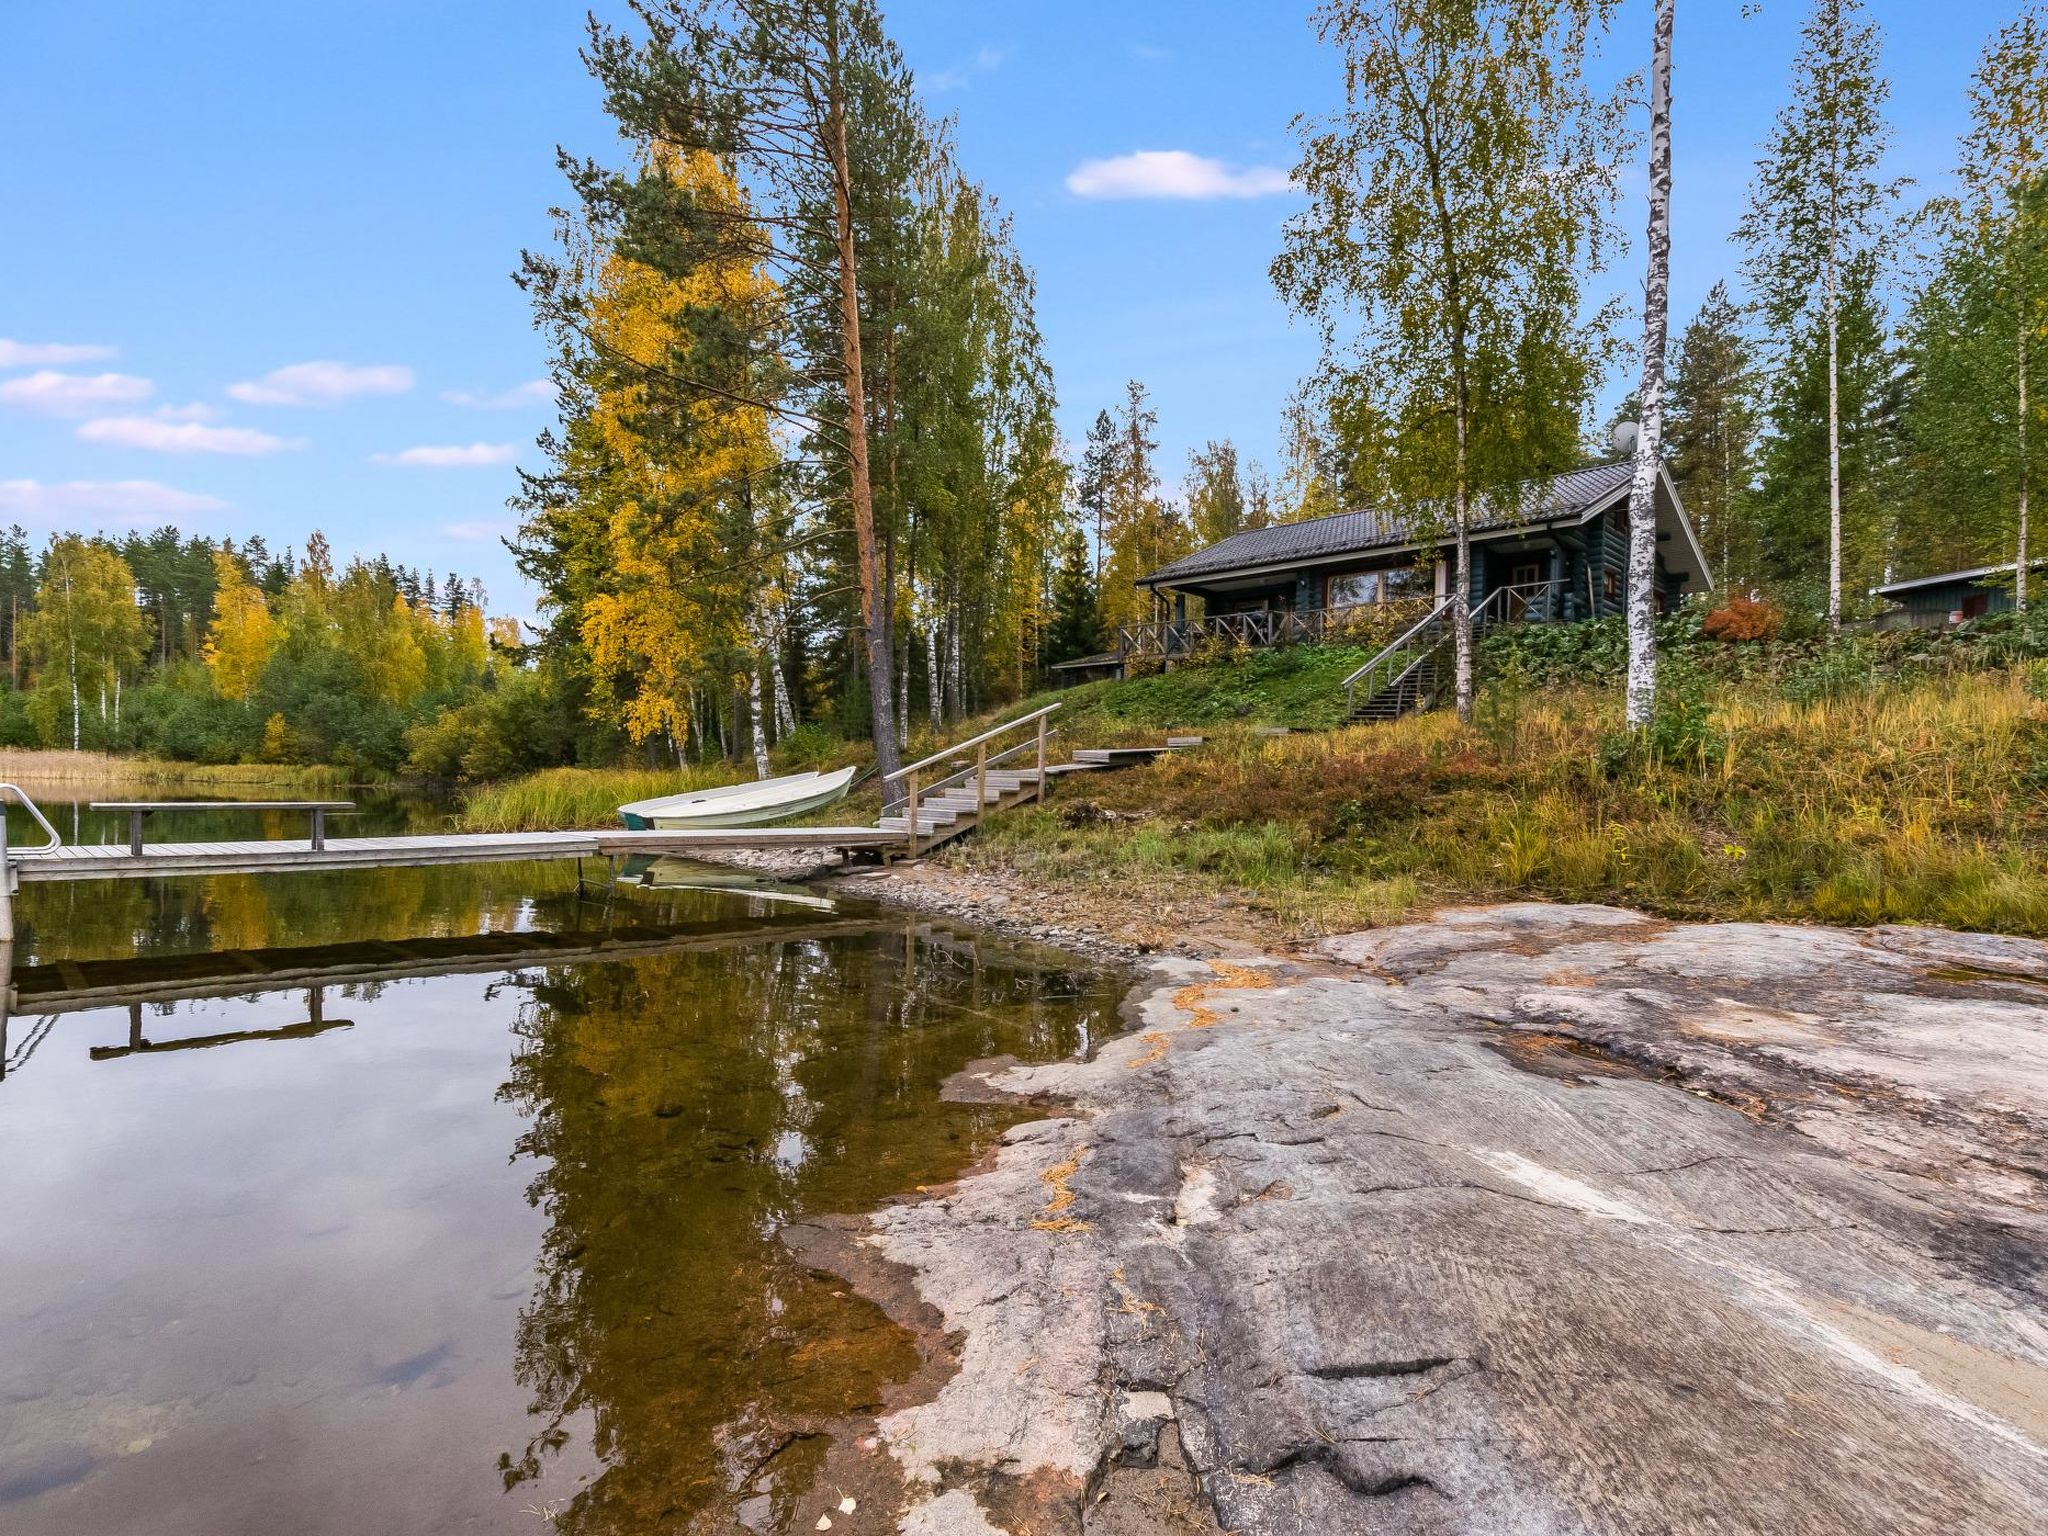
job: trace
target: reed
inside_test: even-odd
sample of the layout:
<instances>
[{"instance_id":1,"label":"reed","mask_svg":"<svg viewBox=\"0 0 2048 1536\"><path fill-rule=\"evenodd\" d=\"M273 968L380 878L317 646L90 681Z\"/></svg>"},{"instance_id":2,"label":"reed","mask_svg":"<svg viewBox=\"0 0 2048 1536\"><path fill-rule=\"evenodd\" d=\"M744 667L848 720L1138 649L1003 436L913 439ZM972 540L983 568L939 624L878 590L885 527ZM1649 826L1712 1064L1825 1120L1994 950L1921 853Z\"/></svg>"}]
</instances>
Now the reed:
<instances>
[{"instance_id":1,"label":"reed","mask_svg":"<svg viewBox=\"0 0 2048 1536\"><path fill-rule=\"evenodd\" d=\"M111 786L247 786L270 785L309 788L337 788L365 782L384 782L382 777L325 765L237 764L204 764L121 756L91 750L0 748L0 780Z\"/></svg>"},{"instance_id":2,"label":"reed","mask_svg":"<svg viewBox=\"0 0 2048 1536\"><path fill-rule=\"evenodd\" d=\"M736 782L741 776L733 764L720 764L665 770L557 768L478 788L467 794L456 817L459 829L476 832L506 832L568 830L618 826L618 806L632 801Z\"/></svg>"}]
</instances>

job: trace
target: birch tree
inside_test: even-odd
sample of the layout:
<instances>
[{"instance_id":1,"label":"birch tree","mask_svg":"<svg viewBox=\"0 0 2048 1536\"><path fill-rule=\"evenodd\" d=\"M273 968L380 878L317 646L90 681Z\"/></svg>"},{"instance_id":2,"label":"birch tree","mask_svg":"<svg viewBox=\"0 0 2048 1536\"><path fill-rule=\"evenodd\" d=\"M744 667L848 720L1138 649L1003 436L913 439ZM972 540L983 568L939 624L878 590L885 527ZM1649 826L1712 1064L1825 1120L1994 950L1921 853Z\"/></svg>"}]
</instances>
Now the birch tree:
<instances>
[{"instance_id":1,"label":"birch tree","mask_svg":"<svg viewBox=\"0 0 2048 1536\"><path fill-rule=\"evenodd\" d=\"M1799 330L1817 324L1826 342L1828 387L1828 565L1826 615L1831 630L1841 628L1843 578L1843 490L1841 430L1840 327L1846 277L1855 265L1881 257L1901 184L1881 176L1890 133L1883 116L1890 85L1878 72L1882 41L1878 26L1863 19L1862 0L1815 0L1794 66L1791 102L1781 110L1757 166L1739 236L1748 248L1744 273L1786 352Z\"/></svg>"},{"instance_id":2,"label":"birch tree","mask_svg":"<svg viewBox=\"0 0 2048 1536\"><path fill-rule=\"evenodd\" d=\"M1319 326L1323 356L1313 387L1327 399L1355 395L1348 418L1373 423L1382 449L1378 480L1423 532L1445 529L1454 545L1455 694L1460 717L1470 718L1473 694L1470 527L1478 498L1543 466L1551 438L1560 469L1574 452L1597 336L1581 322L1582 276L1600 266L1614 197L1613 162L1628 139L1617 102L1597 100L1585 87L1582 66L1588 25L1607 8L1596 0L1324 0L1315 15L1320 35L1343 52L1346 105L1327 119L1296 121L1303 154L1295 174L1312 205L1290 221L1271 274L1284 299ZM1532 381L1540 381L1533 433L1526 415ZM1520 415L1515 431L1490 431Z\"/></svg>"},{"instance_id":3,"label":"birch tree","mask_svg":"<svg viewBox=\"0 0 2048 1536\"><path fill-rule=\"evenodd\" d=\"M1653 30L1653 59L1650 84L1648 263L1644 294L1644 335L1639 393L1641 412L1630 493L1627 607L1628 653L1625 714L1628 725L1641 730L1651 722L1656 704L1656 641L1655 637L1656 491L1662 461L1669 292L1671 165L1670 101L1675 0L1657 0Z\"/></svg>"}]
</instances>

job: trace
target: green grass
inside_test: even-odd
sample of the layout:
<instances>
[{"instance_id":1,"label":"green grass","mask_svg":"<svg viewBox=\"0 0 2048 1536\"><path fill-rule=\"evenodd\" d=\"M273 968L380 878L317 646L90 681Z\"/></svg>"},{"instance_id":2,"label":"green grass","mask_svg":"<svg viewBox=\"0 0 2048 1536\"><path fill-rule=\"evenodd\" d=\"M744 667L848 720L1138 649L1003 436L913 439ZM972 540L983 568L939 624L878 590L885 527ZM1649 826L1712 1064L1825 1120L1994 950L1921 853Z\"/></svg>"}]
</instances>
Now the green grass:
<instances>
[{"instance_id":1,"label":"green grass","mask_svg":"<svg viewBox=\"0 0 2048 1536\"><path fill-rule=\"evenodd\" d=\"M476 789L465 796L456 823L465 832L510 832L615 827L619 824L618 806L631 801L739 781L742 775L737 765L723 763L681 770L554 768Z\"/></svg>"},{"instance_id":2,"label":"green grass","mask_svg":"<svg viewBox=\"0 0 2048 1536\"><path fill-rule=\"evenodd\" d=\"M1634 746L1620 730L1615 689L1553 688L1519 697L1497 688L1472 728L1441 712L1384 725L1277 738L1223 726L1201 752L1065 786L1052 805L1001 817L947 857L1009 875L1025 887L1096 889L1146 908L1196 895L1243 905L1303 934L1377 921L1423 905L1532 897L1620 903L1675 917L1921 923L2048 936L2048 712L2027 666L1880 683L1845 694L1802 700L1754 683L1707 686L1683 706L1698 718L1652 735L1668 752Z\"/></svg>"}]
</instances>

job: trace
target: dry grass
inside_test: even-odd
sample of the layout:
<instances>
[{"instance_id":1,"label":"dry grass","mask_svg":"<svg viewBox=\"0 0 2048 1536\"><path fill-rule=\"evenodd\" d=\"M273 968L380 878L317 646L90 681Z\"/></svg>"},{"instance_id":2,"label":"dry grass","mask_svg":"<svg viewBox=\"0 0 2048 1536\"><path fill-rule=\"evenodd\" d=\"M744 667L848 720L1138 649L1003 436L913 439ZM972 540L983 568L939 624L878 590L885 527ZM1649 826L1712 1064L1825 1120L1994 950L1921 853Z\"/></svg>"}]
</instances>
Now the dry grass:
<instances>
[{"instance_id":1,"label":"dry grass","mask_svg":"<svg viewBox=\"0 0 2048 1536\"><path fill-rule=\"evenodd\" d=\"M1625 752L1612 691L1549 691L1536 700L1494 702L1475 729L1440 713L1343 731L1273 738L1223 729L1201 753L1065 787L1063 802L1002 818L951 857L1050 885L1152 902L1198 895L1241 903L1304 935L1384 921L1429 903L1529 897L1620 902L1672 916L1917 922L2048 935L2048 707L2030 691L2025 672L1997 670L1881 687L1813 704L1731 689L1708 696L1704 735L1680 762Z\"/></svg>"},{"instance_id":2,"label":"dry grass","mask_svg":"<svg viewBox=\"0 0 2048 1536\"><path fill-rule=\"evenodd\" d=\"M239 786L274 785L300 786L341 786L360 781L360 776L336 767L263 764L211 765L122 756L99 752L48 749L0 748L0 780L110 786L192 785Z\"/></svg>"}]
</instances>

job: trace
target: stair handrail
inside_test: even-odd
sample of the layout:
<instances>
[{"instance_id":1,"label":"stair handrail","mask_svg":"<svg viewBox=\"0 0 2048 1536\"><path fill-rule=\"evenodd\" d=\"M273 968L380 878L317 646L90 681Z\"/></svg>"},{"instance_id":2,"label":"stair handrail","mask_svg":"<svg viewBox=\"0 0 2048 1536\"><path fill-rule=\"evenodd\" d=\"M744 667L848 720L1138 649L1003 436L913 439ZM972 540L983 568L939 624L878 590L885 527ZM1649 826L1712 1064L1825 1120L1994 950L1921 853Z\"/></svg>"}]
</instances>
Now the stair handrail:
<instances>
[{"instance_id":1,"label":"stair handrail","mask_svg":"<svg viewBox=\"0 0 2048 1536\"><path fill-rule=\"evenodd\" d=\"M978 766L970 764L945 777L921 786L921 795L929 796L949 788L975 774ZM1028 751L1035 745L1035 741L1027 739L995 753L989 754L986 759L986 767L993 769L1017 754ZM1046 733L1048 741L1060 734L1059 728L1051 728Z\"/></svg>"},{"instance_id":2,"label":"stair handrail","mask_svg":"<svg viewBox=\"0 0 2048 1536\"><path fill-rule=\"evenodd\" d=\"M998 725L964 741L950 745L937 752L882 776L884 782L890 782L929 767L959 752L997 737L1016 727L1033 722L1062 708L1061 703L1056 702Z\"/></svg>"},{"instance_id":3,"label":"stair handrail","mask_svg":"<svg viewBox=\"0 0 2048 1536\"><path fill-rule=\"evenodd\" d=\"M1017 717L882 776L884 784L903 779L905 786L904 820L910 858L916 858L919 852L919 773L968 748L976 748L976 783L977 821L986 802L987 742L1022 726L1036 724L1037 776L1038 795L1044 794L1048 730L1044 719L1062 706L1058 701L1034 711Z\"/></svg>"},{"instance_id":4,"label":"stair handrail","mask_svg":"<svg viewBox=\"0 0 2048 1536\"><path fill-rule=\"evenodd\" d=\"M1369 674L1386 664L1409 645L1423 630L1438 623L1451 608L1456 599L1454 595L1447 595L1426 615L1343 680L1347 716L1351 713L1356 685Z\"/></svg>"},{"instance_id":5,"label":"stair handrail","mask_svg":"<svg viewBox=\"0 0 2048 1536\"><path fill-rule=\"evenodd\" d=\"M55 851L63 846L61 836L44 815L31 797L17 785L0 781L0 799L9 794L19 802L45 834L48 841L40 847L17 849L8 846L4 826L4 819L0 819L0 859L22 856L37 856Z\"/></svg>"}]
</instances>

